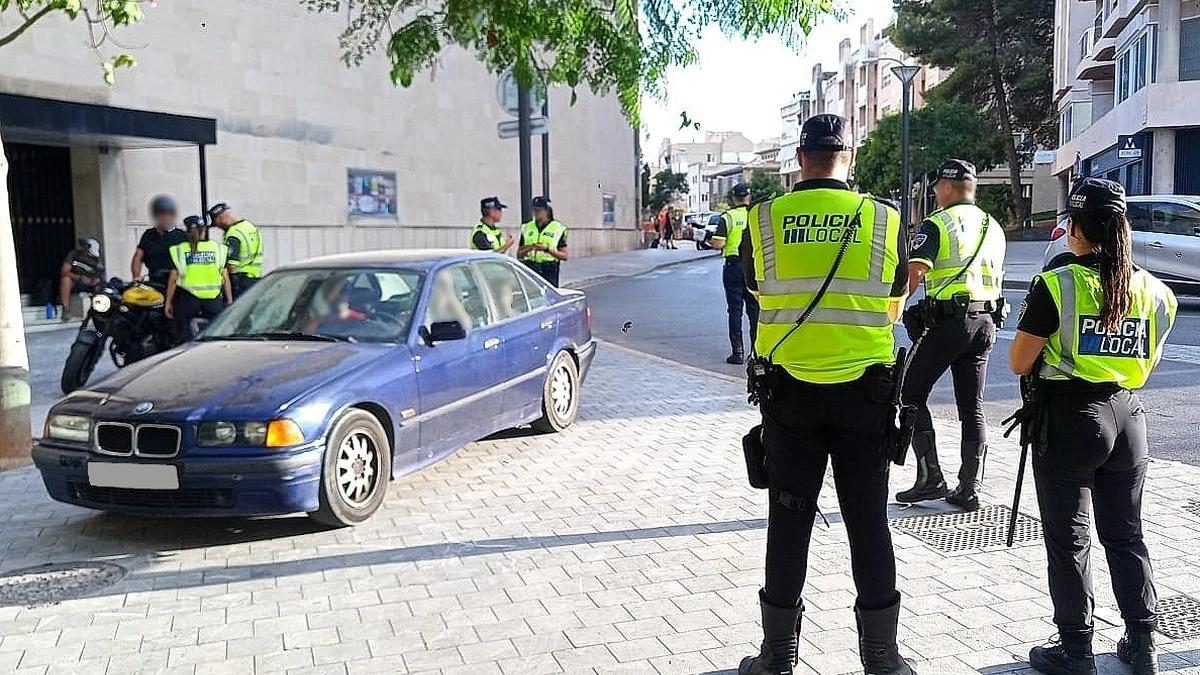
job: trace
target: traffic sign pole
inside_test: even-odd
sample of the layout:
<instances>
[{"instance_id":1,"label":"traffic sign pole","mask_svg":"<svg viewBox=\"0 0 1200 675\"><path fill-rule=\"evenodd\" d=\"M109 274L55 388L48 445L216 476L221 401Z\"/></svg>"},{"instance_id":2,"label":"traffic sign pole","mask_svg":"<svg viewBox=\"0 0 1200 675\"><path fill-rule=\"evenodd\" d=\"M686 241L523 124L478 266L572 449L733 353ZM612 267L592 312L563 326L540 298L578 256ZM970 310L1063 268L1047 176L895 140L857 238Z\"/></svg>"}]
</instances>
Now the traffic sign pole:
<instances>
[{"instance_id":1,"label":"traffic sign pole","mask_svg":"<svg viewBox=\"0 0 1200 675\"><path fill-rule=\"evenodd\" d=\"M528 222L532 217L531 211L532 191L531 140L531 99L529 89L518 82L518 125L521 207L522 223Z\"/></svg>"},{"instance_id":2,"label":"traffic sign pole","mask_svg":"<svg viewBox=\"0 0 1200 675\"><path fill-rule=\"evenodd\" d=\"M549 139L548 127L547 130L541 137L542 162L542 195L548 199L550 198L550 162ZM548 120L548 101L549 91L547 90L542 107L542 117Z\"/></svg>"}]
</instances>

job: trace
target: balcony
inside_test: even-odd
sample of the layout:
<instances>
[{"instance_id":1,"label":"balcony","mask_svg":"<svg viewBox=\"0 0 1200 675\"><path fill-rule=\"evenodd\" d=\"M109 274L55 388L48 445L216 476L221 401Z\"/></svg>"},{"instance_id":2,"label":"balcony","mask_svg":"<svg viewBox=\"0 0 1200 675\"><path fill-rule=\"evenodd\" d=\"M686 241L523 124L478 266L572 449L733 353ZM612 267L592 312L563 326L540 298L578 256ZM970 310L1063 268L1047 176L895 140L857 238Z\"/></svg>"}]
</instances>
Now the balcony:
<instances>
[{"instance_id":1,"label":"balcony","mask_svg":"<svg viewBox=\"0 0 1200 675\"><path fill-rule=\"evenodd\" d=\"M1150 0L1101 0L1105 8L1102 17L1098 17L1102 24L1101 37L1115 39L1122 30L1127 26L1131 19L1138 15L1150 2Z\"/></svg>"},{"instance_id":2,"label":"balcony","mask_svg":"<svg viewBox=\"0 0 1200 675\"><path fill-rule=\"evenodd\" d=\"M1088 29L1082 34L1078 45L1080 60L1076 68L1076 80L1112 80L1115 75L1115 64L1113 60L1115 53L1115 40L1111 38L1099 38L1094 27Z\"/></svg>"}]
</instances>

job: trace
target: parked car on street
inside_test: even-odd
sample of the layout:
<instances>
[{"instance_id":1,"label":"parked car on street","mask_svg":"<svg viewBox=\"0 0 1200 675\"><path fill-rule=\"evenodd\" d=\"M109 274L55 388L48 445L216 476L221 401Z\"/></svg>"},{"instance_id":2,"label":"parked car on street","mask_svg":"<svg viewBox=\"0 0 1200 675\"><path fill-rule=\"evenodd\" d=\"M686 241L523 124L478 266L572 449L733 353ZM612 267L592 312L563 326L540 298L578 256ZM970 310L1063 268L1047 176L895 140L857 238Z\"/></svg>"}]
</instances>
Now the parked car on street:
<instances>
[{"instance_id":1,"label":"parked car on street","mask_svg":"<svg viewBox=\"0 0 1200 675\"><path fill-rule=\"evenodd\" d=\"M711 213L707 218L704 225L693 228L692 237L695 242L697 250L709 250L713 248L712 240L720 223L721 218L721 214L715 213Z\"/></svg>"},{"instance_id":2,"label":"parked car on street","mask_svg":"<svg viewBox=\"0 0 1200 675\"><path fill-rule=\"evenodd\" d=\"M278 269L265 277L206 328L197 341L129 365L105 379L72 393L53 406L32 455L52 499L100 510L160 516L253 516L304 512L323 523L342 527L365 521L382 505L390 479L434 463L466 444L506 428L527 424L547 433L566 429L576 418L581 386L594 356L590 311L583 292L553 288L510 258L489 253L453 251L376 251L319 258Z\"/></svg>"},{"instance_id":3,"label":"parked car on street","mask_svg":"<svg viewBox=\"0 0 1200 675\"><path fill-rule=\"evenodd\" d=\"M1177 292L1192 295L1200 295L1200 196L1169 195L1128 196L1128 217L1132 225L1132 245L1135 264L1149 271ZM1065 218L1060 220L1051 235L1051 241L1044 254L1044 264L1048 265L1055 257L1068 252L1067 222Z\"/></svg>"}]
</instances>

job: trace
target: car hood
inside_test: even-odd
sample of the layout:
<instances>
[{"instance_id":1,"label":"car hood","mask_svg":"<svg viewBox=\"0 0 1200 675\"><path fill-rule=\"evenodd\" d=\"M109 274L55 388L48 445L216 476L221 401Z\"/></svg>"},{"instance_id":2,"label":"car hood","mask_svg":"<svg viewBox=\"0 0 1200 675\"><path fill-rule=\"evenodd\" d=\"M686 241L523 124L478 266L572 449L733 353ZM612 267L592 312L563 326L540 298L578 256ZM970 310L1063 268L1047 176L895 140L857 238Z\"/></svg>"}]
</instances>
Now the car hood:
<instances>
[{"instance_id":1,"label":"car hood","mask_svg":"<svg viewBox=\"0 0 1200 675\"><path fill-rule=\"evenodd\" d=\"M200 416L216 407L231 418L268 416L309 391L371 365L396 349L394 345L273 341L212 341L194 343L152 359L130 365L88 389L107 396L103 407L104 415L121 417L135 413L134 408L146 403L152 404L152 413L141 415L148 420L162 416Z\"/></svg>"}]
</instances>

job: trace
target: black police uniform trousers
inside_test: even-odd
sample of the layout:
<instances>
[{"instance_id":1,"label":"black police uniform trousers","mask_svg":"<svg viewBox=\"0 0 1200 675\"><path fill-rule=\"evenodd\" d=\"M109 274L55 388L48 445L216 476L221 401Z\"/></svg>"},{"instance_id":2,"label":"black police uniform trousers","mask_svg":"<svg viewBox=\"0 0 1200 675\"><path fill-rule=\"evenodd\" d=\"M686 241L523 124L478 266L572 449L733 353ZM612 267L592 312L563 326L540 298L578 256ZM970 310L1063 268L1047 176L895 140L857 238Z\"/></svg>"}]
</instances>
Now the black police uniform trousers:
<instances>
[{"instance_id":1,"label":"black police uniform trousers","mask_svg":"<svg viewBox=\"0 0 1200 675\"><path fill-rule=\"evenodd\" d=\"M523 261L526 266L556 288L559 287L561 262L559 261L545 262Z\"/></svg>"},{"instance_id":2,"label":"black police uniform trousers","mask_svg":"<svg viewBox=\"0 0 1200 675\"><path fill-rule=\"evenodd\" d=\"M760 308L758 300L747 288L743 268L739 256L725 256L722 274L722 280L727 304L729 339L735 351L742 346L742 315L744 311L749 321L750 346L752 348L756 338L758 320Z\"/></svg>"},{"instance_id":3,"label":"black police uniform trousers","mask_svg":"<svg viewBox=\"0 0 1200 675\"><path fill-rule=\"evenodd\" d=\"M232 295L235 300L240 297L254 285L259 279L253 278L245 274L232 274L230 280Z\"/></svg>"},{"instance_id":4,"label":"black police uniform trousers","mask_svg":"<svg viewBox=\"0 0 1200 675\"><path fill-rule=\"evenodd\" d=\"M176 344L181 344L193 339L190 321L195 318L214 319L226 306L222 295L210 300L200 299L185 289L177 288L173 301L175 332Z\"/></svg>"},{"instance_id":5,"label":"black police uniform trousers","mask_svg":"<svg viewBox=\"0 0 1200 675\"><path fill-rule=\"evenodd\" d=\"M1143 539L1141 509L1148 459L1145 412L1137 395L1127 390L1098 391L1093 387L1082 389L1077 385L1066 389L1050 385L1044 441L1035 445L1034 474L1048 560L1048 578L1056 625L1063 631L1091 629L1094 603L1090 565L1090 514L1094 509L1096 530L1106 555L1115 596L1124 622L1152 629L1158 603L1148 551Z\"/></svg>"},{"instance_id":6,"label":"black police uniform trousers","mask_svg":"<svg viewBox=\"0 0 1200 675\"><path fill-rule=\"evenodd\" d=\"M983 396L988 360L996 339L996 329L992 316L986 313L971 312L963 319L948 317L931 326L913 355L905 380L902 396L905 403L918 407L915 432L929 431L933 429L933 421L928 405L928 399L934 386L948 368L951 372L956 404L962 429L961 436L964 445L986 443L986 423L983 410Z\"/></svg>"},{"instance_id":7,"label":"black police uniform trousers","mask_svg":"<svg viewBox=\"0 0 1200 675\"><path fill-rule=\"evenodd\" d=\"M817 499L823 483L827 461L831 461L840 512L849 537L852 572L860 607L866 610L887 608L895 602L896 576L894 553L887 517L888 475L881 456L888 405L873 401L864 381L827 385L805 383L784 375L771 400L762 402L763 442L771 485L768 522L764 593L770 604L781 607L798 607L805 581L810 540L816 514Z\"/></svg>"}]
</instances>

